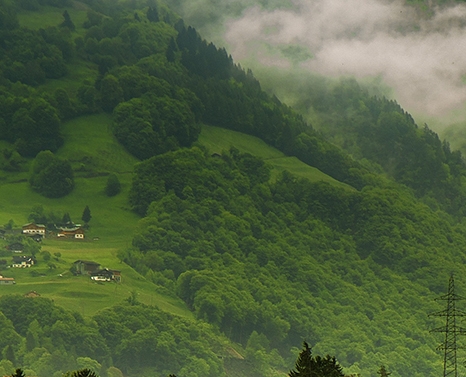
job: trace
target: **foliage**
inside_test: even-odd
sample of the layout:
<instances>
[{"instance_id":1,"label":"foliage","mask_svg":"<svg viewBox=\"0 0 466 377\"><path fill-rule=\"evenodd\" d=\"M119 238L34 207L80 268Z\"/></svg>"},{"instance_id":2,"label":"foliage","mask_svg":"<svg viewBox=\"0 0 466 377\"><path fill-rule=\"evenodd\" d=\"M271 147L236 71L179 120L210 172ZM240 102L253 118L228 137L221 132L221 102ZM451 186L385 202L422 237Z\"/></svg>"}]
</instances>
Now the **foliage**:
<instances>
[{"instance_id":1,"label":"foliage","mask_svg":"<svg viewBox=\"0 0 466 377\"><path fill-rule=\"evenodd\" d=\"M89 206L86 205L86 206L83 211L81 219L83 219L81 220L87 224L91 219L92 218L90 208L89 210Z\"/></svg>"},{"instance_id":2,"label":"foliage","mask_svg":"<svg viewBox=\"0 0 466 377\"><path fill-rule=\"evenodd\" d=\"M121 190L121 184L116 174L110 174L108 177L105 188L105 194L110 197L114 196L119 194Z\"/></svg>"},{"instance_id":3,"label":"foliage","mask_svg":"<svg viewBox=\"0 0 466 377\"><path fill-rule=\"evenodd\" d=\"M460 152L451 150L448 142L442 140L426 125L419 127L408 113L403 110L399 104L392 100L372 96L353 79L342 79L335 83L328 82L324 88L316 85L310 90L311 94L305 99L307 108L311 106L315 110L319 122L326 123L321 131L330 140L362 161L371 162L372 166L383 171L395 180L413 189L417 197L422 198L428 203L432 203L432 198L446 211L456 216L463 216L465 209L466 188L464 184L466 175L466 165ZM325 158L325 154L319 153L320 156Z\"/></svg>"},{"instance_id":4,"label":"foliage","mask_svg":"<svg viewBox=\"0 0 466 377\"><path fill-rule=\"evenodd\" d=\"M121 258L162 289L182 298L199 322L186 321L140 304L133 294L127 304L106 309L89 320L57 308L49 301L4 296L0 300L0 345L8 359L20 362L42 377L88 365L115 365L127 375L167 375L171 370L180 375L222 376L222 346L217 343L219 332L245 347L247 360L258 375L270 375L270 366L283 370L291 348L306 336L318 351L328 349L354 371L373 371L389 357L397 375L414 374L408 367L416 359L416 374L434 375L438 363L432 350L435 342L424 314L431 311L430 297L441 292L443 277L455 268L464 272L465 228L442 211L435 212L415 199L420 197L434 209L445 209L460 217L464 209L464 164L461 157L426 127L420 129L396 102L370 96L349 79L328 87L310 100L318 122L328 126L317 133L297 114L274 97L263 92L252 74L235 64L227 52L202 39L193 27L187 27L160 4L131 1L83 0L89 7L84 31L76 39L64 28L54 27L37 30L19 29L14 7L36 11L45 4L60 7L70 3L58 0L23 0L15 2L0 0L0 138L10 143L1 160L4 170L20 171L24 159L38 154L32 165L31 186L40 191L55 178L64 190L43 192L50 197L73 189L71 167L46 150L56 151L62 144L61 121L86 113L113 113L115 135L126 149L143 161L136 168L129 199L133 209L143 217L130 249L119 251ZM285 172L271 181L269 165L258 158L232 149L216 155L194 146L202 122L251 134L350 185L356 190L305 181ZM75 67L86 65L98 79L73 82L73 87L60 88ZM31 220L56 224L56 216L38 207L31 212ZM10 374L15 366L3 359L0 371ZM332 359L319 358L319 363L336 365ZM392 182L375 175L377 171L386 173ZM346 148L351 156L335 145Z\"/></svg>"},{"instance_id":5,"label":"foliage","mask_svg":"<svg viewBox=\"0 0 466 377\"><path fill-rule=\"evenodd\" d=\"M303 349L300 353L296 362L295 369L289 372L289 377L309 377L313 376L318 377L343 377L342 367L338 363L335 358L328 355L324 358L317 356L312 356L312 351L307 342L303 341Z\"/></svg>"},{"instance_id":6,"label":"foliage","mask_svg":"<svg viewBox=\"0 0 466 377\"><path fill-rule=\"evenodd\" d=\"M82 368L69 375L74 376L95 375L95 368L111 355L117 368L133 373L145 366L156 367L161 372L169 369L176 371L189 362L187 354L195 354L205 359L211 371L207 376L216 376L221 374L221 365L217 357L209 348L214 340L214 333L205 325L192 323L140 304L133 306L122 305L109 308L98 314L90 321L85 321L79 314L69 312L54 305L51 300L39 298L34 299L11 295L0 297L0 335L0 344L10 344L11 351L16 353L17 361L27 368L36 371L40 376L76 368ZM29 349L20 348L19 344L24 337L29 339ZM187 339L196 339L192 345ZM156 357L144 357L150 354Z\"/></svg>"},{"instance_id":7,"label":"foliage","mask_svg":"<svg viewBox=\"0 0 466 377\"><path fill-rule=\"evenodd\" d=\"M38 154L33 162L31 174L29 180L30 185L34 190L47 197L56 198L64 196L70 193L74 186L73 172L71 166L68 161L59 158L49 151L43 151Z\"/></svg>"},{"instance_id":8,"label":"foliage","mask_svg":"<svg viewBox=\"0 0 466 377\"><path fill-rule=\"evenodd\" d=\"M462 246L453 246L453 240L464 244L461 227L452 226L444 217L418 202L410 192L386 181L378 180L376 185L366 187L360 192L319 182L313 183L285 172L274 182L269 182L266 165L260 160L232 149L227 153L212 156L195 147L154 157L139 164L136 168L130 196L131 205L141 214L146 214L133 240L134 249L125 252L121 257L143 274L158 282L160 274L176 280L176 292L193 311L197 318L211 323L233 340L245 344L253 332L265 335L268 345L265 354L277 349L284 357L295 342L304 334L313 339L318 349L331 349L344 364L375 371L378 365L373 350L386 351L400 344L410 343L413 332L423 339L412 346L420 352L433 352L435 342L427 330L426 318L419 320L416 325L410 320L413 299L417 304L417 310L428 313L431 304L419 301L418 295L441 293L435 280L425 274L436 266L445 266L434 275L441 276L450 268L458 268L455 260L462 260ZM378 340L388 314L396 311L397 325L391 320L391 337L384 337L382 344ZM405 355L399 353L393 368L402 375ZM260 349L249 354L261 371ZM390 291L394 285L404 289L403 297ZM351 334L338 329L342 324L351 329ZM435 369L434 365L423 364L426 372ZM449 249L449 261L440 250ZM395 304L382 304L388 300Z\"/></svg>"}]
</instances>

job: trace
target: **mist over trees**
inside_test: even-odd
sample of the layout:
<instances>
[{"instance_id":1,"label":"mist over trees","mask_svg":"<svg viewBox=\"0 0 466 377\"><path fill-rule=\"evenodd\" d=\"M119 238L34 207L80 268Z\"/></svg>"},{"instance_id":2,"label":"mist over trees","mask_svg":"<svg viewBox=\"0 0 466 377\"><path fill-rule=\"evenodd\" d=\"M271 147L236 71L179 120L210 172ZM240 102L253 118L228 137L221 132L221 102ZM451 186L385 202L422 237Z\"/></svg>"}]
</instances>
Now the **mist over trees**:
<instances>
[{"instance_id":1,"label":"mist over trees","mask_svg":"<svg viewBox=\"0 0 466 377\"><path fill-rule=\"evenodd\" d=\"M54 154L63 145L62 122L83 115L104 113L112 116L111 132L127 151L138 158L126 206L142 217L129 245L120 249L117 256L153 284L156 291L183 302L190 311L188 320L139 303L137 292L88 318L66 310L46 299L4 295L0 299L0 375L13 374L17 366L24 366L27 375L52 376L80 368L90 368L103 377L135 376L139 375L222 376L234 362L247 364L251 375L266 376L288 371L299 351L296 347L307 338L317 354L332 354L337 358L314 356L306 342L292 376L305 374L308 367L319 371L319 375L341 376L343 366L346 373L376 376L377 370L390 361L390 370L398 376L421 376L437 373L436 337L430 333L428 314L436 306L431 297L443 293L445 276L455 269L464 275L465 228L463 223L466 167L462 156L427 127L419 127L399 103L371 95L352 79L343 79L329 86L311 88L311 101L298 107L311 106L319 126L317 130L275 96L264 92L252 72L236 65L226 50L208 42L164 5L153 3L84 0L89 7L84 23L79 26L67 11L62 24L37 30L20 28L16 12L71 5L68 1L48 0L10 2L0 0L0 111L0 138L9 145L1 153L3 170L16 171L32 158L29 182L32 189L49 198L63 197L74 189L74 173L69 162ZM341 184L307 180L287 171L276 171L265 160L233 148L214 154L197 142L204 123L252 135L335 178ZM90 68L94 75L71 87L57 87L76 62ZM97 191L108 196L123 195L117 175L111 173ZM60 223L37 205L30 214L30 221ZM80 218L87 223L92 219L89 207L85 207ZM244 354L244 359L232 357L231 343ZM49 261L53 255L45 250L40 257ZM67 212L61 222L73 223Z\"/></svg>"}]
</instances>

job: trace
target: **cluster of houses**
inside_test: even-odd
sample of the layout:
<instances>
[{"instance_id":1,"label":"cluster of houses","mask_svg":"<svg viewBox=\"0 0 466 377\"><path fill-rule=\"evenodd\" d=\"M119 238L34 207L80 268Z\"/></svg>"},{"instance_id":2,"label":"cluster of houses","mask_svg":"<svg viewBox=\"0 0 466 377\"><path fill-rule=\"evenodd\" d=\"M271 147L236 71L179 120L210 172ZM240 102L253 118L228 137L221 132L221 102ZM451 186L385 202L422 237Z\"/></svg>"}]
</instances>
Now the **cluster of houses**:
<instances>
[{"instance_id":1,"label":"cluster of houses","mask_svg":"<svg viewBox=\"0 0 466 377\"><path fill-rule=\"evenodd\" d=\"M104 281L108 282L110 281L121 282L121 271L104 268L100 268L100 264L96 262L92 261L82 260L78 260L73 263L73 272L77 275L90 275L91 280L98 281Z\"/></svg>"},{"instance_id":2,"label":"cluster of houses","mask_svg":"<svg viewBox=\"0 0 466 377\"><path fill-rule=\"evenodd\" d=\"M105 268L101 268L100 264L96 262L84 260L78 260L73 263L72 271L76 275L89 275L91 280L98 282L111 282L109 281L121 282L121 271ZM15 242L8 245L7 249L19 255L13 255L13 261L10 267L15 268L28 268L36 264L36 260L33 256L22 255L24 245L20 242ZM39 242L49 234L53 233L47 231L46 226L42 224L29 223L22 226L22 234L30 237ZM61 238L84 239L85 235L81 226L75 225L76 226L65 228L57 228L56 237ZM0 285L15 284L14 278L8 278L0 275Z\"/></svg>"},{"instance_id":3,"label":"cluster of houses","mask_svg":"<svg viewBox=\"0 0 466 377\"><path fill-rule=\"evenodd\" d=\"M57 227L56 237L60 238L85 239L85 234L84 229L79 224L75 224L71 227ZM29 223L22 226L22 233L30 236L37 240L40 240L46 236L46 226L42 224Z\"/></svg>"}]
</instances>

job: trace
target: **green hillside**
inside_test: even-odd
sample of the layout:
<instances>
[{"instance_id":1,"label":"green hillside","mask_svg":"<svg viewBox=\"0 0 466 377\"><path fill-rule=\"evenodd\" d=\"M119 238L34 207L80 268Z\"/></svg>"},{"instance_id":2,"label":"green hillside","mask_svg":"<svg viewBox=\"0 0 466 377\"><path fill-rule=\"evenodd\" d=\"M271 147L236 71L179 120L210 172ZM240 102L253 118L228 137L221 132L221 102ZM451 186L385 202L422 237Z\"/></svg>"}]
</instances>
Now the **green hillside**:
<instances>
[{"instance_id":1,"label":"green hillside","mask_svg":"<svg viewBox=\"0 0 466 377\"><path fill-rule=\"evenodd\" d=\"M5 224L12 218L17 228L28 221L27 217L34 206L41 205L46 210L61 215L67 211L75 222L81 222L82 211L87 204L91 210L92 218L85 242L45 239L41 250L62 254L59 260L54 262L57 268L50 270L44 261L32 269L46 276L31 277L31 271L9 270L7 276L16 278L17 285L0 289L0 295L11 293L24 293L36 289L43 297L51 298L59 305L89 316L101 309L112 305L127 298L134 289L138 292L141 302L154 304L172 313L193 316L181 301L157 292L156 287L117 258L117 251L130 246L139 217L131 211L127 198L131 182L134 165L139 161L129 154L114 138L111 132L111 117L105 114L79 117L65 123L63 127L65 143L57 152L58 156L66 158L71 162L77 176L76 187L72 193L64 198L54 199L45 198L31 190L27 181L29 172L17 174L5 174L4 181L0 183L0 223ZM305 164L294 157L289 157L255 137L212 126L203 125L198 144L205 146L212 153L221 153L233 147L263 159L273 167L272 177L278 177L283 170L312 181L323 181L339 186L348 187L316 169ZM76 259L93 260L105 267L122 270L124 281L120 286L94 283L83 277L73 277L68 270ZM117 173L123 188L119 195L109 198L103 193L108 173ZM97 294L96 287L102 291Z\"/></svg>"},{"instance_id":2,"label":"green hillside","mask_svg":"<svg viewBox=\"0 0 466 377\"><path fill-rule=\"evenodd\" d=\"M298 110L310 105L318 125L327 124L327 132L315 130L300 114L263 89L252 73L237 65L225 49L214 46L160 1L126 0L0 0L0 224L13 228L0 243L2 275L16 278L16 285L0 285L0 375L11 375L17 367L25 368L27 377L61 377L66 371L89 367L102 377L166 376L211 377L284 376L292 367L304 339L316 355L334 355L347 375L375 377L383 364L393 377L434 376L442 372L442 356L434 350L441 339L429 330L445 325L442 320L427 314L445 309L435 298L445 293L450 275L455 273L458 295L464 295L466 232L463 216L466 206L466 164L462 156L426 127L420 127L395 101L369 95L354 79L322 80L319 86L303 83L313 100L298 103ZM19 227L33 218L49 224L79 223L87 205L92 213L84 240L61 240L48 235L41 245L20 238ZM74 260L94 260L104 267L122 271L122 282L97 283L69 272ZM3 247L20 240L28 251L34 251L39 264L27 269L7 268L13 254ZM105 189L110 176L121 183L121 191L113 196ZM28 291L37 291L42 297L23 297Z\"/></svg>"},{"instance_id":3,"label":"green hillside","mask_svg":"<svg viewBox=\"0 0 466 377\"><path fill-rule=\"evenodd\" d=\"M286 170L295 175L309 180L315 182L322 181L327 182L333 185L339 185L351 189L351 187L340 182L315 168L304 163L297 158L288 156L267 144L259 138L222 128L207 125L203 125L201 133L199 137L199 144L207 147L210 153L220 153L228 151L233 146L243 153L249 153L262 159L273 167L272 178L274 179L282 172Z\"/></svg>"}]
</instances>

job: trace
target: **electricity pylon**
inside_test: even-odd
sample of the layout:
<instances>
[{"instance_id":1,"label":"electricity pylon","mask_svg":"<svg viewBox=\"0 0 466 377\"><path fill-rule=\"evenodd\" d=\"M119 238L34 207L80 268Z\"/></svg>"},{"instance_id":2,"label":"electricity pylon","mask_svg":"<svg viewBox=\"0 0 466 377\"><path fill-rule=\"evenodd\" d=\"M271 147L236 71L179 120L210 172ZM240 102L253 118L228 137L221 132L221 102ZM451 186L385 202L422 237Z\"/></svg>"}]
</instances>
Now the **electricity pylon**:
<instances>
[{"instance_id":1,"label":"electricity pylon","mask_svg":"<svg viewBox=\"0 0 466 377\"><path fill-rule=\"evenodd\" d=\"M453 274L451 274L449 281L448 293L439 297L435 300L446 301L447 303L446 309L429 315L434 316L446 317L445 326L431 330L433 332L441 332L445 333L445 338L443 343L439 345L437 349L444 351L444 368L443 377L451 376L453 377L457 377L457 351L460 347L457 346L457 334L466 335L466 331L464 328L457 326L457 317L461 317L466 316L466 313L460 310L456 309L456 301L464 300L464 298L455 294L454 279Z\"/></svg>"}]
</instances>

